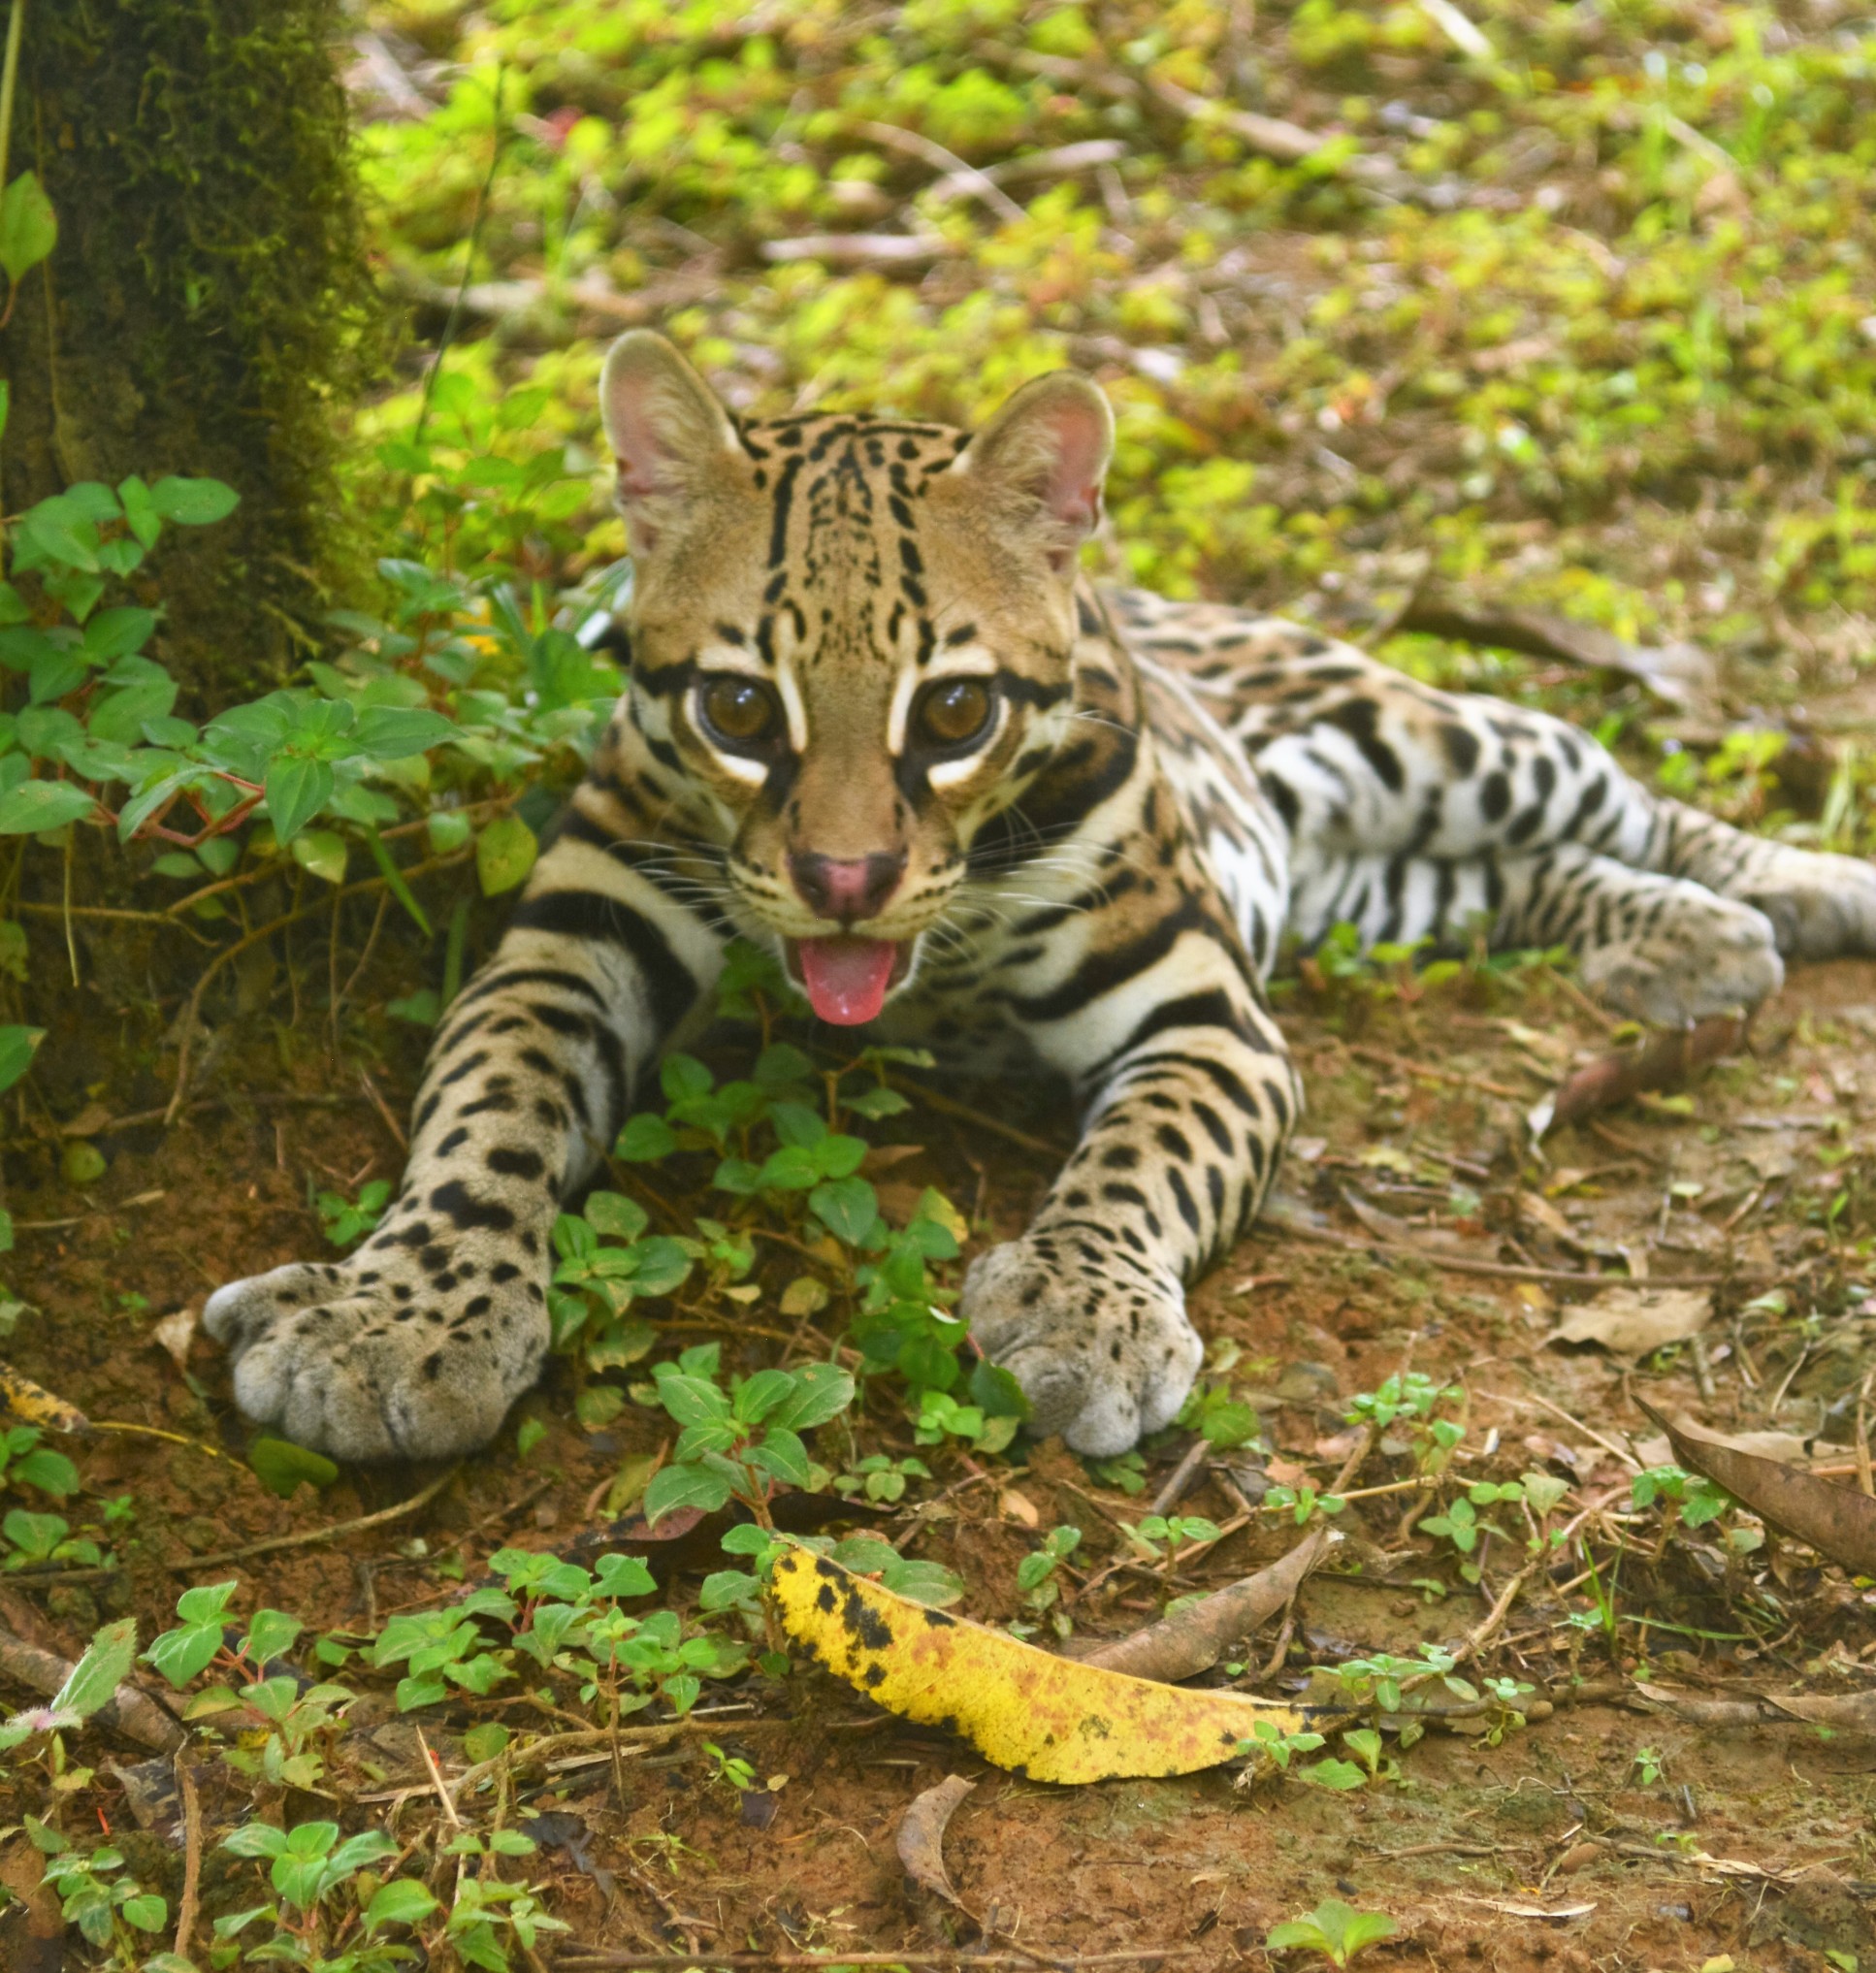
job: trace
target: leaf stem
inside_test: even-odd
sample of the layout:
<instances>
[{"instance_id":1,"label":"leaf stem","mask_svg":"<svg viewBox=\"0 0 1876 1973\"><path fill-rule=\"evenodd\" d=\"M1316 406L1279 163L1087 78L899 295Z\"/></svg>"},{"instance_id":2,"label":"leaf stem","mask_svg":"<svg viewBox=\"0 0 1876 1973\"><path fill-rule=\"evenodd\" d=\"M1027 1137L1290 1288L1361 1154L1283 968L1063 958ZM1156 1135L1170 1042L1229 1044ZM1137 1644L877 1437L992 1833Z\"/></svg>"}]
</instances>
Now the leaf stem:
<instances>
[{"instance_id":1,"label":"leaf stem","mask_svg":"<svg viewBox=\"0 0 1876 1973\"><path fill-rule=\"evenodd\" d=\"M3 68L0 72L0 190L5 187L25 6L25 0L12 0Z\"/></svg>"}]
</instances>

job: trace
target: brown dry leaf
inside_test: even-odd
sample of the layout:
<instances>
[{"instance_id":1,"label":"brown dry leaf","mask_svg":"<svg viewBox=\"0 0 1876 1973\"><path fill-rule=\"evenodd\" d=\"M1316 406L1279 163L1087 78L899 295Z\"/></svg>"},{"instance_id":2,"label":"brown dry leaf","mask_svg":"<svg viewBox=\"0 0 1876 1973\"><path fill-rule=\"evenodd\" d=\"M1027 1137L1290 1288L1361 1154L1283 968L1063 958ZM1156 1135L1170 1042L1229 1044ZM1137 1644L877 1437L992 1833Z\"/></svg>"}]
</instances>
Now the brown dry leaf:
<instances>
[{"instance_id":1,"label":"brown dry leaf","mask_svg":"<svg viewBox=\"0 0 1876 1973\"><path fill-rule=\"evenodd\" d=\"M179 1371L186 1371L190 1350L197 1329L198 1315L195 1308L184 1308L161 1319L152 1326L151 1338L163 1347Z\"/></svg>"},{"instance_id":2,"label":"brown dry leaf","mask_svg":"<svg viewBox=\"0 0 1876 1973\"><path fill-rule=\"evenodd\" d=\"M943 1855L943 1837L954 1810L975 1788L976 1783L954 1774L920 1794L907 1808L896 1838L897 1855L909 1878L961 1911L966 1911L950 1878Z\"/></svg>"},{"instance_id":3,"label":"brown dry leaf","mask_svg":"<svg viewBox=\"0 0 1876 1973\"><path fill-rule=\"evenodd\" d=\"M890 1712L959 1734L991 1763L1036 1780L1068 1784L1192 1772L1232 1760L1261 1721L1285 1733L1305 1730L1310 1712L1234 1693L1183 1690L1062 1659L994 1630L912 1602L805 1548L792 1548L777 1559L769 1592L791 1635L834 1674Z\"/></svg>"},{"instance_id":4,"label":"brown dry leaf","mask_svg":"<svg viewBox=\"0 0 1876 1973\"><path fill-rule=\"evenodd\" d=\"M1707 1290L1679 1289L1664 1286L1616 1286L1600 1291L1592 1302L1570 1309L1543 1342L1594 1342L1617 1355L1635 1359L1669 1343L1686 1340L1704 1326L1711 1314L1711 1296Z\"/></svg>"},{"instance_id":5,"label":"brown dry leaf","mask_svg":"<svg viewBox=\"0 0 1876 1973\"><path fill-rule=\"evenodd\" d=\"M1704 1430L1674 1424L1642 1402L1641 1408L1669 1438L1679 1464L1713 1480L1753 1511L1854 1573L1876 1576L1876 1502L1850 1486L1836 1484L1777 1462L1734 1449Z\"/></svg>"},{"instance_id":6,"label":"brown dry leaf","mask_svg":"<svg viewBox=\"0 0 1876 1973\"><path fill-rule=\"evenodd\" d=\"M1015 1487L1004 1487L998 1494L999 1510L1003 1517L1015 1520L1032 1531L1040 1527L1041 1514L1035 1504Z\"/></svg>"},{"instance_id":7,"label":"brown dry leaf","mask_svg":"<svg viewBox=\"0 0 1876 1973\"><path fill-rule=\"evenodd\" d=\"M1339 1531L1319 1527L1275 1563L1127 1636L1109 1641L1086 1655L1083 1663L1159 1681L1186 1679L1217 1663L1233 1645L1252 1634L1265 1621L1288 1605L1305 1577L1344 1538Z\"/></svg>"},{"instance_id":8,"label":"brown dry leaf","mask_svg":"<svg viewBox=\"0 0 1876 1973\"><path fill-rule=\"evenodd\" d=\"M63 1433L80 1433L89 1431L89 1421L77 1407L39 1385L8 1365L0 1363L0 1408L29 1424Z\"/></svg>"}]
</instances>

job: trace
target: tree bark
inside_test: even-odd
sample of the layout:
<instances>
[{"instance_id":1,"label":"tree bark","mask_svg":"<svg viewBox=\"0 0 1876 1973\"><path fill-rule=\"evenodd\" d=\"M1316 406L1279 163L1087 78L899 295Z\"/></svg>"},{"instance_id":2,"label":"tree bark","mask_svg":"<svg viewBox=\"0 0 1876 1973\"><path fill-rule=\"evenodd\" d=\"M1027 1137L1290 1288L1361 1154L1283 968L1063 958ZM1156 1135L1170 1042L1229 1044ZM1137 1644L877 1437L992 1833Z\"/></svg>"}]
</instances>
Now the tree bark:
<instances>
[{"instance_id":1,"label":"tree bark","mask_svg":"<svg viewBox=\"0 0 1876 1973\"><path fill-rule=\"evenodd\" d=\"M22 278L0 347L12 405L0 452L0 494L9 514L79 481L180 473L222 478L243 497L234 517L211 528L170 532L138 580L168 612L154 651L183 686L181 710L197 716L277 684L309 643L346 556L337 469L344 413L378 356L380 316L364 256L345 103L332 54L340 20L338 0L29 0L8 175L36 169L57 214L60 240L50 260Z\"/></svg>"}]
</instances>

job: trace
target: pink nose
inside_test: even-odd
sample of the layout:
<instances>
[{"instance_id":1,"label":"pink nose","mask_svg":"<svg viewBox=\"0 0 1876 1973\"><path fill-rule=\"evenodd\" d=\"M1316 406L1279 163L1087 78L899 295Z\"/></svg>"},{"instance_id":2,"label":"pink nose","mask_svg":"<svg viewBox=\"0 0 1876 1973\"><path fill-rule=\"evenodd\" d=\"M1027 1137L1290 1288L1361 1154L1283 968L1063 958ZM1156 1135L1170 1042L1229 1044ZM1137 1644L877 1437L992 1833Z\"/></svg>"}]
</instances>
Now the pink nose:
<instances>
[{"instance_id":1,"label":"pink nose","mask_svg":"<svg viewBox=\"0 0 1876 1973\"><path fill-rule=\"evenodd\" d=\"M790 872L803 902L819 917L835 919L845 925L878 916L893 892L906 869L904 853L874 853L858 858L835 858L809 852L790 856Z\"/></svg>"}]
</instances>

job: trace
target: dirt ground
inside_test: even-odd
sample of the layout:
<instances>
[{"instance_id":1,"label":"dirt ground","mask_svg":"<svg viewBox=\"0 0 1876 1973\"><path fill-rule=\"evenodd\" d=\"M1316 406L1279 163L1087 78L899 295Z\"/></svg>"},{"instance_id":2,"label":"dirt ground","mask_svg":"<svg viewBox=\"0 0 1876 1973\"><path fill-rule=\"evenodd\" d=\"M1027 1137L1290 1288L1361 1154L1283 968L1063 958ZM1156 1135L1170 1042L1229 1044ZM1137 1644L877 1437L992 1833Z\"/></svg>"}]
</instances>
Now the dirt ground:
<instances>
[{"instance_id":1,"label":"dirt ground","mask_svg":"<svg viewBox=\"0 0 1876 1973\"><path fill-rule=\"evenodd\" d=\"M979 1782L951 1826L947 1852L961 1896L1018 1947L1058 1957L1134 1951L1201 1965L1259 1961L1267 1928L1331 1895L1394 1917L1400 1934L1364 1963L1577 1968L1851 1968L1874 1947L1876 1747L1805 1725L1703 1728L1651 1711L1636 1678L1695 1695L1866 1689L1876 1672L1876 1593L1777 1541L1715 1581L1645 1517L1631 1528L1614 1637L1566 1625L1582 1593L1526 1596L1486 1661L1535 1687L1531 1723L1501 1741L1437 1730L1399 1759L1399 1779L1352 1795L1226 1774L1056 1790L999 1775L937 1734L907 1729L817 1673L705 1698L724 1748L787 1780L753 1817L691 1744L631 1764L623 1814L605 1764L575 1765L537 1793L554 1904L580 1943L642 1952L934 1952L951 1942L940 1916L910 1900L893 1837L908 1801L951 1770ZM1876 1307L1858 1246L1869 1230L1865 1152L1876 1118L1876 963L1802 968L1754 1024L1750 1051L1712 1070L1686 1098L1632 1104L1523 1151L1525 1110L1610 1036L1574 991L1539 970L1407 998L1386 986L1292 993L1284 1013L1312 1098L1278 1212L1197 1294L1201 1328L1241 1347L1231 1377L1257 1405L1277 1452L1321 1479L1350 1443L1341 1403L1407 1365L1464 1385L1468 1477L1552 1471L1587 1496L1621 1488L1648 1427L1634 1397L1727 1431L1787 1431L1824 1457L1856 1440ZM191 1576L242 1574L254 1598L342 1629L446 1597L503 1541L554 1547L605 1524L602 1498L622 1460L660 1441L656 1416L632 1407L603 1432L582 1432L552 1385L526 1402L548 1433L522 1460L510 1433L411 1519L225 1567L198 1559L393 1505L434 1473L357 1473L288 1507L253 1482L218 1352L197 1338L178 1366L154 1331L222 1279L319 1249L307 1188L395 1174L398 1148L369 1101L222 1068L212 1093L228 1107L94 1132L110 1169L92 1187L18 1193L16 1366L100 1420L176 1436L99 1430L82 1446L87 1508L121 1493L136 1502L120 1576L0 1587L0 1617L18 1633L71 1652L99 1619L135 1609L149 1631ZM1295 1687L1304 1667L1469 1631L1522 1557L1487 1537L1476 1589L1433 1563L1387 1497L1347 1509L1343 1570L1310 1582L1269 1694ZM971 1615L1017 1616L1016 1563L1057 1521L1096 1532L1143 1509L1051 1442L1009 1464L942 1456L905 1549L961 1571ZM1440 1268L1439 1253L1569 1277L1624 1255L1636 1275L1721 1278L1701 1342L1634 1363L1545 1341L1577 1286ZM893 1176L934 1180L1014 1227L1051 1164L967 1121L914 1111L899 1135L924 1148ZM1065 1601L1080 1633L1111 1634L1151 1620L1165 1585L1126 1569ZM410 1728L374 1690L352 1719L373 1727L379 1796L421 1814ZM1223 1582L1282 1552L1295 1531L1270 1513L1217 1545L1184 1588ZM1231 1454L1199 1472L1184 1506L1225 1522L1233 1513ZM997 1121L1048 1137L1059 1116L977 1091ZM416 1068L410 1047L377 1070L382 1095L401 1112ZM1148 1500L1190 1442L1176 1431L1151 1449ZM96 1813L127 1827L120 1787L100 1769ZM446 1763L463 1715L425 1719ZM1787 1310L1747 1305L1780 1285Z\"/></svg>"}]
</instances>

